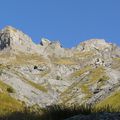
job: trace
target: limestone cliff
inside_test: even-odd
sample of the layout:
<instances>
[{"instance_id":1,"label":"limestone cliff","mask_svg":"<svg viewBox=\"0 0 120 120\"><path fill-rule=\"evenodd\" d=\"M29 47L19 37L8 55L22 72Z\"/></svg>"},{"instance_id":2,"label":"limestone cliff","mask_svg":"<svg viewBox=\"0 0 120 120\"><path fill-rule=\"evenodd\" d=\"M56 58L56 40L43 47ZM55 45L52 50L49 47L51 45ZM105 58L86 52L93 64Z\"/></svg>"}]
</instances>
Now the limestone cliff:
<instances>
[{"instance_id":1,"label":"limestone cliff","mask_svg":"<svg viewBox=\"0 0 120 120\"><path fill-rule=\"evenodd\" d=\"M53 104L65 104L67 105L87 103L90 104L99 104L106 99L116 93L120 94L120 52L120 48L114 44L108 43L104 40L98 39L91 39L83 42L74 48L68 49L63 48L58 41L51 41L47 39L43 38L39 44L33 43L30 37L26 35L22 32L12 27L9 26L0 31L0 81L12 87L16 91L13 93L8 93L13 97L20 100L20 101L24 101L27 105L32 105L37 104L43 107ZM0 88L0 94L4 91Z\"/></svg>"}]
</instances>

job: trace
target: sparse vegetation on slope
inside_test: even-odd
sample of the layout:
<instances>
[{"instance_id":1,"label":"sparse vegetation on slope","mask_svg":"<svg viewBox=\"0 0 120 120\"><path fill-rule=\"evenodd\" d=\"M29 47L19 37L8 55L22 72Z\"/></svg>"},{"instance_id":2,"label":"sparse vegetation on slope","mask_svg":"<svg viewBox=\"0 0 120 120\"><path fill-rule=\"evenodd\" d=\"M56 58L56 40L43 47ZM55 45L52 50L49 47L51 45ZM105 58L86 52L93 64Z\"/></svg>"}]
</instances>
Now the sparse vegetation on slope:
<instances>
[{"instance_id":1,"label":"sparse vegetation on slope","mask_svg":"<svg viewBox=\"0 0 120 120\"><path fill-rule=\"evenodd\" d=\"M78 51L74 53L75 58L76 57L83 58L87 57L91 57L95 54L94 53L93 51L87 51L83 52L85 51L82 52Z\"/></svg>"},{"instance_id":2,"label":"sparse vegetation on slope","mask_svg":"<svg viewBox=\"0 0 120 120\"><path fill-rule=\"evenodd\" d=\"M71 78L78 77L79 77L84 73L92 69L92 67L90 66L85 66L85 67L72 73L70 76Z\"/></svg>"},{"instance_id":3,"label":"sparse vegetation on slope","mask_svg":"<svg viewBox=\"0 0 120 120\"><path fill-rule=\"evenodd\" d=\"M4 115L9 114L13 112L22 110L23 107L21 102L18 101L10 96L9 94L14 92L14 89L10 86L4 83L0 80L0 91L1 89L0 94L0 115Z\"/></svg>"},{"instance_id":4,"label":"sparse vegetation on slope","mask_svg":"<svg viewBox=\"0 0 120 120\"><path fill-rule=\"evenodd\" d=\"M13 93L16 91L10 86L6 84L2 81L0 79L0 90L1 88L2 92L7 93L5 92Z\"/></svg>"},{"instance_id":5,"label":"sparse vegetation on slope","mask_svg":"<svg viewBox=\"0 0 120 120\"><path fill-rule=\"evenodd\" d=\"M52 60L54 64L63 65L75 65L76 64L74 60L70 58L65 57L63 58L52 58Z\"/></svg>"},{"instance_id":6,"label":"sparse vegetation on slope","mask_svg":"<svg viewBox=\"0 0 120 120\"><path fill-rule=\"evenodd\" d=\"M0 93L0 115L12 114L11 113L13 112L20 111L24 108L23 107L22 103L11 97L9 94L5 93Z\"/></svg>"},{"instance_id":7,"label":"sparse vegetation on slope","mask_svg":"<svg viewBox=\"0 0 120 120\"><path fill-rule=\"evenodd\" d=\"M44 87L41 85L36 83L29 80L26 81L26 82L37 89L38 89L44 92L48 92L48 90Z\"/></svg>"},{"instance_id":8,"label":"sparse vegetation on slope","mask_svg":"<svg viewBox=\"0 0 120 120\"><path fill-rule=\"evenodd\" d=\"M21 78L21 80L22 80L26 83L41 91L46 92L47 92L47 89L43 86L34 82L33 81L28 79L21 73L15 70L13 70L17 76Z\"/></svg>"},{"instance_id":9,"label":"sparse vegetation on slope","mask_svg":"<svg viewBox=\"0 0 120 120\"><path fill-rule=\"evenodd\" d=\"M6 64L17 65L24 65L28 64L28 65L36 63L37 64L43 64L47 62L47 60L41 55L35 54L31 54L20 52L16 54L12 54L8 52L6 53L1 53L0 56L1 60L5 61L6 59Z\"/></svg>"},{"instance_id":10,"label":"sparse vegetation on slope","mask_svg":"<svg viewBox=\"0 0 120 120\"><path fill-rule=\"evenodd\" d=\"M25 63L29 64L33 63L34 65L34 63L38 64L36 63L42 64L46 62L48 60L44 59L45 58L41 55L34 54L30 54L18 53L20 54L16 55L16 61L15 59L14 63L19 64L27 64ZM32 58L32 59L31 60L31 58Z\"/></svg>"},{"instance_id":11,"label":"sparse vegetation on slope","mask_svg":"<svg viewBox=\"0 0 120 120\"><path fill-rule=\"evenodd\" d=\"M83 68L83 69L75 71L75 72L71 74L72 77L70 78L79 77L80 79L81 80L74 81L72 85L67 88L61 95L61 100L64 101L62 102L66 104L74 99L76 99L74 98L79 96L75 94L75 90L76 92L76 94L78 90L81 90L81 94L85 95L83 96L83 100L87 100L92 97L93 93L90 88L90 86L94 85L94 84L98 83L98 86L99 88L104 85L104 82L110 78L106 75L104 67L100 66L96 68L92 68L91 66L87 66ZM83 74L84 76L85 77L80 78ZM85 76L84 74L85 73L88 72ZM72 104L76 104L74 103L77 101L73 100L76 101Z\"/></svg>"},{"instance_id":12,"label":"sparse vegetation on slope","mask_svg":"<svg viewBox=\"0 0 120 120\"><path fill-rule=\"evenodd\" d=\"M102 78L105 73L105 71L104 67L101 66L97 68L91 70L89 76L88 76L90 84L91 83L93 83L97 81L101 78Z\"/></svg>"}]
</instances>

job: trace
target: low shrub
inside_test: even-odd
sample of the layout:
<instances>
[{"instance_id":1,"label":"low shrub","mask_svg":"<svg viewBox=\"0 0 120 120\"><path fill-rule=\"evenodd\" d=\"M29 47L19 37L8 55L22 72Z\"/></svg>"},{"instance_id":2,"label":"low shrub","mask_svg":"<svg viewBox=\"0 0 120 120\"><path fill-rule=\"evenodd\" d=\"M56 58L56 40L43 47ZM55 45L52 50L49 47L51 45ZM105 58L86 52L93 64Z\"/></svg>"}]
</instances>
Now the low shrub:
<instances>
[{"instance_id":1,"label":"low shrub","mask_svg":"<svg viewBox=\"0 0 120 120\"><path fill-rule=\"evenodd\" d=\"M14 93L15 92L13 88L12 87L8 87L7 90L7 92L12 93Z\"/></svg>"}]
</instances>

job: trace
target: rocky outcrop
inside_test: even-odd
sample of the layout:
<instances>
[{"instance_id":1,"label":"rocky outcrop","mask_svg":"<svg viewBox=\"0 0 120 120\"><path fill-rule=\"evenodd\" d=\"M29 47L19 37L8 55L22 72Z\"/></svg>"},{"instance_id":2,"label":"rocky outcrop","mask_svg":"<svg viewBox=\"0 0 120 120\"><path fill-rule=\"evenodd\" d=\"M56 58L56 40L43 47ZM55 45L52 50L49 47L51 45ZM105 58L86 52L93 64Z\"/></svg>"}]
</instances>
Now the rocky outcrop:
<instances>
[{"instance_id":1,"label":"rocky outcrop","mask_svg":"<svg viewBox=\"0 0 120 120\"><path fill-rule=\"evenodd\" d=\"M111 44L107 43L104 39L92 39L88 40L79 44L76 48L76 49L84 51L95 50L99 51L100 49L100 51L108 48L109 50L111 48Z\"/></svg>"},{"instance_id":2,"label":"rocky outcrop","mask_svg":"<svg viewBox=\"0 0 120 120\"><path fill-rule=\"evenodd\" d=\"M48 40L49 39L43 38L42 37L40 44L41 45L46 47L52 42Z\"/></svg>"},{"instance_id":3,"label":"rocky outcrop","mask_svg":"<svg viewBox=\"0 0 120 120\"><path fill-rule=\"evenodd\" d=\"M35 46L35 45L32 41L30 37L26 35L22 32L10 26L7 26L7 27L0 31L0 44L1 42L0 47L1 50L6 49L8 49L6 48L13 50L11 51L16 51L16 53L18 49L18 51L29 52L30 52L36 49Z\"/></svg>"}]
</instances>

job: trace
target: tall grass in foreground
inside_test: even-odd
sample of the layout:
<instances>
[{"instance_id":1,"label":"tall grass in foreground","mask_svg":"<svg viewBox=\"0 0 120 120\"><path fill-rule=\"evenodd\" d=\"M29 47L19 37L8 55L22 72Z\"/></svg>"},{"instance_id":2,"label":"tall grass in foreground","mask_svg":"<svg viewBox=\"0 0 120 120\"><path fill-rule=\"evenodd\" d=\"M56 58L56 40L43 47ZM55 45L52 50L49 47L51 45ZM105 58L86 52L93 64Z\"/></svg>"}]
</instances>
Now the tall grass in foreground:
<instances>
[{"instance_id":1,"label":"tall grass in foreground","mask_svg":"<svg viewBox=\"0 0 120 120\"><path fill-rule=\"evenodd\" d=\"M76 106L68 107L64 106L54 105L55 106L50 106L45 109L35 108L37 109L25 108L23 111L19 112L14 112L10 114L5 116L1 116L0 119L1 120L63 120L67 118L69 118L73 116L81 114L82 115L89 115L95 113L95 114L97 113L108 112L113 113L120 112L120 108L116 109L113 109L113 108L109 106L105 106L104 108L96 108L89 105L80 106Z\"/></svg>"}]
</instances>

